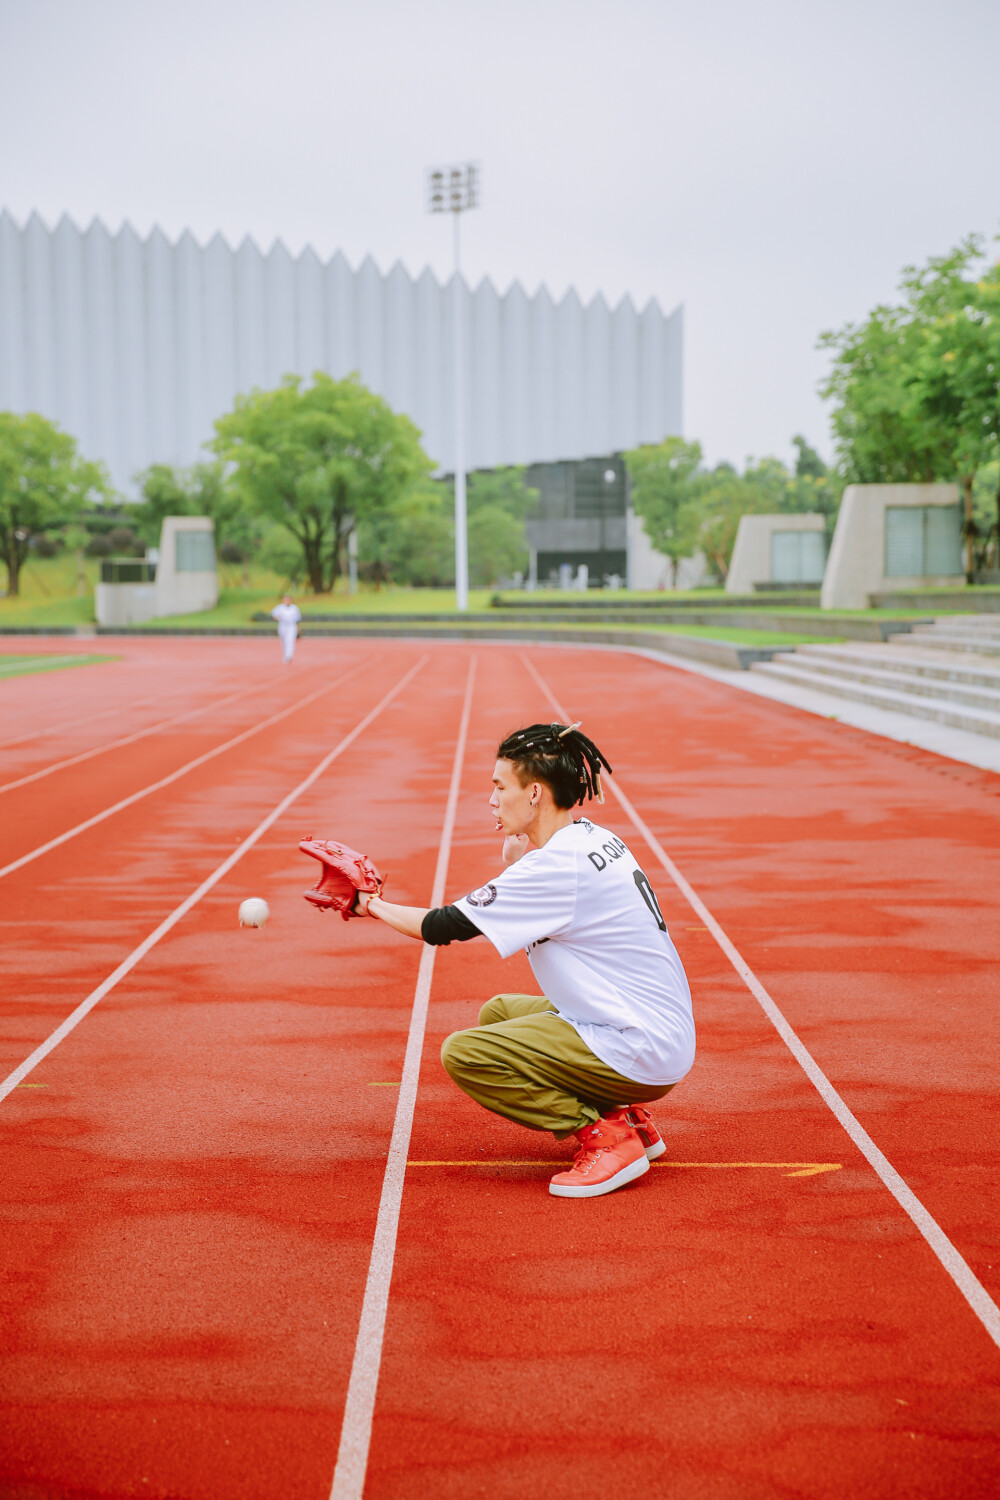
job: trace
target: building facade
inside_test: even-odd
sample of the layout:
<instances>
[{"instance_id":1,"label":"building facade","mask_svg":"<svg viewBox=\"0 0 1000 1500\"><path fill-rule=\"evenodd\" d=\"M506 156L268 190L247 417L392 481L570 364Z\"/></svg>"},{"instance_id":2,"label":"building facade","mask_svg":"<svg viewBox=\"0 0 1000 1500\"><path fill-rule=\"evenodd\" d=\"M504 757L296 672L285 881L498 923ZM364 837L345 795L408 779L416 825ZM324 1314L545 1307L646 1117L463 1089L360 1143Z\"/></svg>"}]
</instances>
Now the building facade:
<instances>
[{"instance_id":1,"label":"building facade","mask_svg":"<svg viewBox=\"0 0 1000 1500\"><path fill-rule=\"evenodd\" d=\"M581 566L587 567L590 583L600 584L608 577L618 577L624 583L629 574L627 522L627 475L621 455L528 466L525 483L538 491L539 499L526 524L527 537L532 554L532 574L543 587L567 565L575 575Z\"/></svg>"},{"instance_id":2,"label":"building facade","mask_svg":"<svg viewBox=\"0 0 1000 1500\"><path fill-rule=\"evenodd\" d=\"M530 295L516 281L501 295L486 278L473 289L460 279L441 284L429 269L414 279L399 262L384 275L369 256L354 270L340 252L324 263L309 247L294 258L279 240L265 255L248 237L234 251L219 234L203 247L187 232L173 243L157 228L143 240L127 223L114 235L97 219L83 232L66 216L51 230L35 214L21 227L6 212L0 215L0 409L40 412L74 435L84 456L104 461L118 490L134 494L135 475L153 462L187 465L198 459L217 419L242 391L275 386L285 374L359 374L364 383L414 420L440 473L453 468L452 320L461 297L465 340L465 460L471 470L510 465L557 465L611 456L682 431L682 308L666 317L654 300L638 311L627 296L613 310L599 294L585 305L571 289L556 303L544 287ZM599 550L621 552L624 491L585 499L586 473L565 520L606 527ZM553 550L580 551L569 532Z\"/></svg>"}]
</instances>

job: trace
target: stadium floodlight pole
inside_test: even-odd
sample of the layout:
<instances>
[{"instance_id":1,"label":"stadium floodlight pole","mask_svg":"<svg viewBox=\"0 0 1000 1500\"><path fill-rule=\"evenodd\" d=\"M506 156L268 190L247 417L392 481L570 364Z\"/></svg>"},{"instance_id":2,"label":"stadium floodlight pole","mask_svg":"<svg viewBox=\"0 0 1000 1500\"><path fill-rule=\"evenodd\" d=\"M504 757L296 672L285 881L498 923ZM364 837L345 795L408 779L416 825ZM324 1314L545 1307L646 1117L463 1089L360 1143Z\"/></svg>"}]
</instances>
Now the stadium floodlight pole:
<instances>
[{"instance_id":1,"label":"stadium floodlight pole","mask_svg":"<svg viewBox=\"0 0 1000 1500\"><path fill-rule=\"evenodd\" d=\"M454 462L456 585L457 609L463 612L468 610L468 566L466 480L464 453L464 374L463 363L464 341L462 288L460 270L460 219L463 212L479 206L481 193L481 168L475 161L461 164L428 169L426 179L428 213L452 213L454 264L453 297Z\"/></svg>"}]
</instances>

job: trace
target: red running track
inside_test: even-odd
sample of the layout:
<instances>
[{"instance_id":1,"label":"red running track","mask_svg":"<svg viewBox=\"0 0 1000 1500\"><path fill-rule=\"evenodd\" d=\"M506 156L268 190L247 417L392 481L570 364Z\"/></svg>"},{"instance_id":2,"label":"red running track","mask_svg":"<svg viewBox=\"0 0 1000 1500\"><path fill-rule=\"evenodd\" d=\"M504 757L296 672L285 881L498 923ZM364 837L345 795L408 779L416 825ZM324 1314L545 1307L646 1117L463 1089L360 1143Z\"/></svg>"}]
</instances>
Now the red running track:
<instances>
[{"instance_id":1,"label":"red running track","mask_svg":"<svg viewBox=\"0 0 1000 1500\"><path fill-rule=\"evenodd\" d=\"M2 1102L5 1261L0 1494L22 1500L150 1495L172 1500L324 1499L330 1492L422 948L372 923L340 923L309 910L299 892L313 877L294 846L303 832L334 832L379 857L400 900L429 900L471 655L478 664L446 890L453 897L497 868L496 841L485 805L493 745L515 723L551 712L519 649L375 641L309 642L288 674L274 675L272 641L122 641L117 662L0 683L6 721L38 730L114 705L115 714L0 751L0 782L145 726L168 711L131 703L151 681L175 714L260 682L247 697L0 798L0 866L357 668L349 681L1 880L4 1076L17 1066L430 651L418 673L218 883ZM612 800L603 817L643 860L691 976L700 1035L697 1066L658 1111L671 1159L626 1191L590 1203L551 1199L544 1164L569 1150L482 1112L451 1087L437 1060L438 1043L496 990L533 987L524 958L501 964L484 940L437 953L409 1160L477 1164L407 1168L364 1495L370 1500L486 1496L589 1500L630 1489L671 1497L988 1496L1000 1490L1000 1352L929 1247L841 1128L733 969ZM630 799L750 964L837 1090L994 1298L1000 1295L996 1156L998 778L625 654L532 647L531 664L606 750ZM273 919L260 934L236 929L235 907L244 894L267 895ZM828 1167L801 1177L771 1162Z\"/></svg>"}]
</instances>

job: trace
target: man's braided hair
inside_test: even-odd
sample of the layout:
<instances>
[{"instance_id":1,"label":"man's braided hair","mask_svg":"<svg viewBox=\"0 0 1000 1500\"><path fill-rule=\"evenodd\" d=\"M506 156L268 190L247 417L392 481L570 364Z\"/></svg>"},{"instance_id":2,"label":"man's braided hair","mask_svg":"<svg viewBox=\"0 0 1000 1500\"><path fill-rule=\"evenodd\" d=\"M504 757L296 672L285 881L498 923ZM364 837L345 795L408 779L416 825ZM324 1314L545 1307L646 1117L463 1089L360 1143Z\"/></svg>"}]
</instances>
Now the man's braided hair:
<instances>
[{"instance_id":1,"label":"man's braided hair","mask_svg":"<svg viewBox=\"0 0 1000 1500\"><path fill-rule=\"evenodd\" d=\"M579 722L570 726L559 723L535 724L509 734L497 748L497 758L511 762L517 769L522 786L533 780L545 782L550 788L557 808L568 809L590 797L604 803L604 795L601 783L601 770L613 771L611 765L592 741L580 731Z\"/></svg>"}]
</instances>

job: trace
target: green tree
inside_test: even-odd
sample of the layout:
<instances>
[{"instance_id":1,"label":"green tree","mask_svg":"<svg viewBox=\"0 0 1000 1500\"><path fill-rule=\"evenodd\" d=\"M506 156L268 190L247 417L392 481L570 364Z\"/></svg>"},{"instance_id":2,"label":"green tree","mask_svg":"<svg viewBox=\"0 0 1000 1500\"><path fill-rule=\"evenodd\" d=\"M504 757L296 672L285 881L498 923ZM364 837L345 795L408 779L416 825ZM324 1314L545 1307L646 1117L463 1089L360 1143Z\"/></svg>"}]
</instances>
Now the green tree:
<instances>
[{"instance_id":1,"label":"green tree","mask_svg":"<svg viewBox=\"0 0 1000 1500\"><path fill-rule=\"evenodd\" d=\"M833 420L843 478L864 482L957 480L964 498L967 570L972 576L978 530L974 512L975 474L996 455L1000 438L1000 266L977 275L974 264L982 258L983 242L971 235L946 255L931 258L923 268L906 267L901 280L902 305L876 308L866 321L823 336L821 343L833 351L833 366L820 391L836 403Z\"/></svg>"},{"instance_id":2,"label":"green tree","mask_svg":"<svg viewBox=\"0 0 1000 1500\"><path fill-rule=\"evenodd\" d=\"M765 460L764 465L741 476L732 466L722 463L709 473L703 475L689 498L678 509L675 522L675 538L682 557L703 553L713 572L724 582L727 575L740 519L746 513L766 513L781 508L774 492L778 471L783 469L778 460Z\"/></svg>"},{"instance_id":3,"label":"green tree","mask_svg":"<svg viewBox=\"0 0 1000 1500\"><path fill-rule=\"evenodd\" d=\"M676 565L686 555L685 542L677 530L680 509L694 499L703 476L701 445L696 441L688 442L678 437L672 437L659 444L646 445L625 454L630 481L632 506L642 520L644 528L653 546Z\"/></svg>"},{"instance_id":4,"label":"green tree","mask_svg":"<svg viewBox=\"0 0 1000 1500\"><path fill-rule=\"evenodd\" d=\"M796 478L807 478L820 479L825 477L828 472L827 466L819 455L808 443L804 436L796 434L791 441L796 451L796 458L794 472Z\"/></svg>"},{"instance_id":5,"label":"green tree","mask_svg":"<svg viewBox=\"0 0 1000 1500\"><path fill-rule=\"evenodd\" d=\"M244 556L255 551L261 540L261 530L258 519L227 475L225 465L219 460L195 464L189 468L177 468L164 464L154 464L138 476L142 499L132 507L131 516L134 525L147 546L158 545L163 519L168 516L187 515L209 516L213 521L217 551L226 546L237 548Z\"/></svg>"},{"instance_id":6,"label":"green tree","mask_svg":"<svg viewBox=\"0 0 1000 1500\"><path fill-rule=\"evenodd\" d=\"M469 576L474 586L492 585L509 578L517 571L526 572L529 560L524 523L501 504L493 503L471 507L468 522Z\"/></svg>"},{"instance_id":7,"label":"green tree","mask_svg":"<svg viewBox=\"0 0 1000 1500\"><path fill-rule=\"evenodd\" d=\"M832 421L839 467L846 483L932 482L946 463L938 432L930 428L911 397L910 380L919 349L917 330L903 309L878 306L864 323L823 334L819 343L833 352L832 370L820 386L821 395L835 403Z\"/></svg>"},{"instance_id":8,"label":"green tree","mask_svg":"<svg viewBox=\"0 0 1000 1500\"><path fill-rule=\"evenodd\" d=\"M476 587L495 584L519 571L525 572L530 561L524 521L539 499L539 492L525 484L524 467L509 466L490 471L475 472L469 476L467 496L469 567L470 580Z\"/></svg>"},{"instance_id":9,"label":"green tree","mask_svg":"<svg viewBox=\"0 0 1000 1500\"><path fill-rule=\"evenodd\" d=\"M779 509L802 513L818 513L824 516L828 535L832 533L844 489L843 479L837 471L829 468L818 454L800 434L791 439L796 452L794 472L789 479L784 503Z\"/></svg>"},{"instance_id":10,"label":"green tree","mask_svg":"<svg viewBox=\"0 0 1000 1500\"><path fill-rule=\"evenodd\" d=\"M518 520L523 521L539 499L539 491L526 485L524 467L508 466L489 471L474 472L468 476L467 493L467 506L470 519L479 508L488 507L501 510ZM448 487L453 497L453 490L450 483Z\"/></svg>"},{"instance_id":11,"label":"green tree","mask_svg":"<svg viewBox=\"0 0 1000 1500\"><path fill-rule=\"evenodd\" d=\"M162 522L168 516L193 514L184 470L165 464L154 464L137 476L142 499L133 506L133 523L147 546L156 546L160 538Z\"/></svg>"},{"instance_id":12,"label":"green tree","mask_svg":"<svg viewBox=\"0 0 1000 1500\"><path fill-rule=\"evenodd\" d=\"M263 567L279 575L289 585L299 589L305 581L305 569L302 549L297 540L284 526L263 518L261 542L255 560Z\"/></svg>"},{"instance_id":13,"label":"green tree","mask_svg":"<svg viewBox=\"0 0 1000 1500\"><path fill-rule=\"evenodd\" d=\"M964 524L969 582L973 578L976 530L973 512L973 490L976 472L988 459L997 438L1000 370L993 364L1000 352L996 339L996 323L980 304L986 283L971 283L966 276L971 262L981 257L982 245L977 236L970 236L947 256L932 258L924 269L908 269L902 280L919 334L919 347L910 379L911 398L915 408L938 437L946 466L941 476L958 479L964 499Z\"/></svg>"},{"instance_id":14,"label":"green tree","mask_svg":"<svg viewBox=\"0 0 1000 1500\"><path fill-rule=\"evenodd\" d=\"M431 466L421 447L417 430L407 417L394 413L385 401L365 388L355 374L339 382L318 371L306 388L298 376L287 376L275 391L255 391L237 398L234 410L216 422L215 452L231 467L231 481L237 493L255 509L286 527L300 544L310 587L317 593L329 592L339 572L347 536L357 523L392 506L416 480L428 474Z\"/></svg>"},{"instance_id":15,"label":"green tree","mask_svg":"<svg viewBox=\"0 0 1000 1500\"><path fill-rule=\"evenodd\" d=\"M979 469L976 476L973 495L973 517L975 528L975 563L977 571L1000 570L1000 460L994 459Z\"/></svg>"},{"instance_id":16,"label":"green tree","mask_svg":"<svg viewBox=\"0 0 1000 1500\"><path fill-rule=\"evenodd\" d=\"M359 566L364 576L376 583L390 581L413 586L439 587L454 584L454 534L449 488L439 483L427 479L410 487L389 507L371 514L359 526Z\"/></svg>"},{"instance_id":17,"label":"green tree","mask_svg":"<svg viewBox=\"0 0 1000 1500\"><path fill-rule=\"evenodd\" d=\"M991 485L993 497L993 517L984 517L982 525L978 526L978 545L992 555L992 566L1000 569L1000 263L995 263L977 284L976 313L980 326L980 337L977 341L977 358L965 367L964 376L967 399L979 422L984 438L988 436L984 446L985 460L975 476Z\"/></svg>"},{"instance_id":18,"label":"green tree","mask_svg":"<svg viewBox=\"0 0 1000 1500\"><path fill-rule=\"evenodd\" d=\"M8 594L18 596L20 573L32 538L46 531L72 523L89 503L108 495L107 479L101 466L78 457L75 440L41 415L0 412L0 555L7 568Z\"/></svg>"},{"instance_id":19,"label":"green tree","mask_svg":"<svg viewBox=\"0 0 1000 1500\"><path fill-rule=\"evenodd\" d=\"M87 594L87 585L85 563L85 552L91 536L84 526L75 520L63 530L63 540L66 547L73 552L75 560L76 586L76 597L81 598Z\"/></svg>"},{"instance_id":20,"label":"green tree","mask_svg":"<svg viewBox=\"0 0 1000 1500\"><path fill-rule=\"evenodd\" d=\"M700 444L673 437L661 444L645 446L626 455L632 486L632 502L654 546L676 565L682 558L703 552L713 571L722 579L726 578L740 518L744 513L820 512L832 523L839 505L842 484L801 435L792 440L797 454L794 474L776 457L749 460L742 474L726 462L710 470L703 467Z\"/></svg>"},{"instance_id":21,"label":"green tree","mask_svg":"<svg viewBox=\"0 0 1000 1500\"><path fill-rule=\"evenodd\" d=\"M359 565L363 575L376 582L390 580L416 586L446 586L455 583L453 480L426 480L409 488L392 505L359 527ZM528 551L523 520L538 499L538 492L524 484L524 468L510 466L491 471L475 472L468 476L467 499L470 580L475 585L491 584L527 566Z\"/></svg>"},{"instance_id":22,"label":"green tree","mask_svg":"<svg viewBox=\"0 0 1000 1500\"><path fill-rule=\"evenodd\" d=\"M974 492L977 473L997 455L1000 432L1000 267L994 266L973 283L965 275L971 261L981 254L981 243L972 236L948 257L932 260L926 270L910 274L903 282L922 318L921 347L912 378L913 398L941 432L941 443L948 456L948 468L962 489L969 582L974 578L979 530L975 517Z\"/></svg>"}]
</instances>

